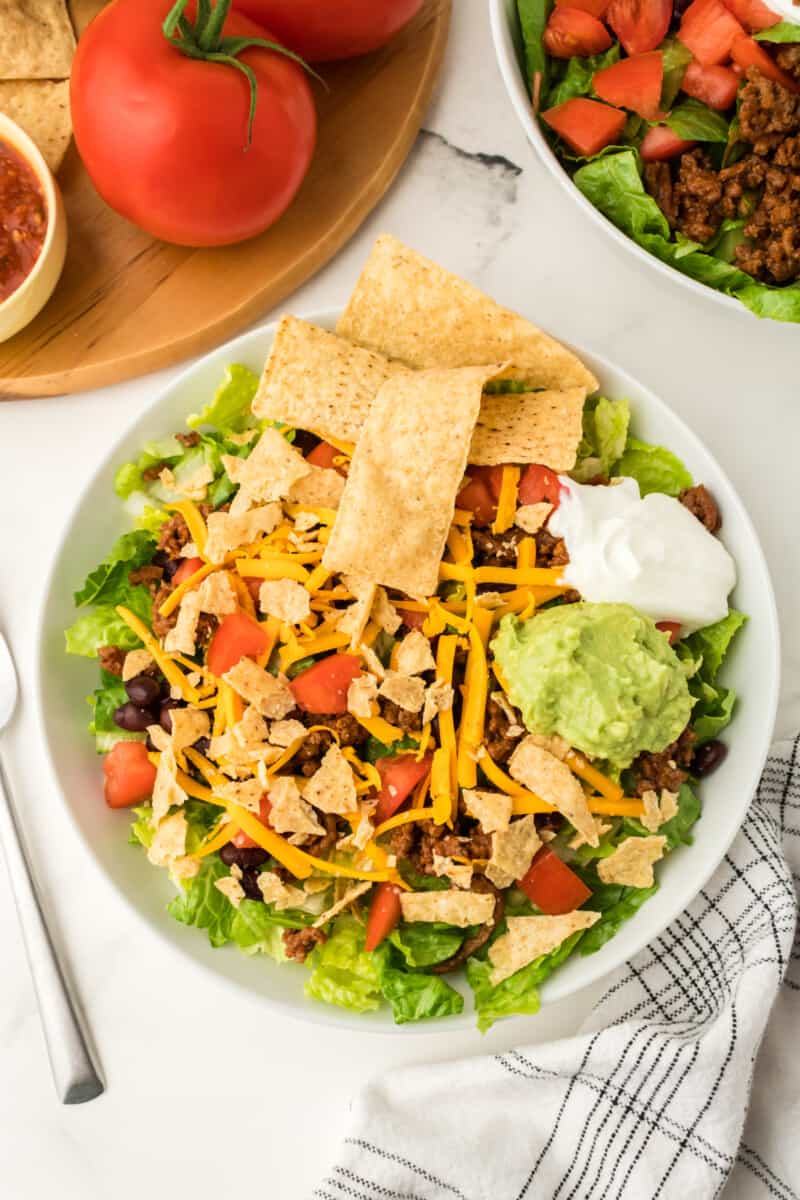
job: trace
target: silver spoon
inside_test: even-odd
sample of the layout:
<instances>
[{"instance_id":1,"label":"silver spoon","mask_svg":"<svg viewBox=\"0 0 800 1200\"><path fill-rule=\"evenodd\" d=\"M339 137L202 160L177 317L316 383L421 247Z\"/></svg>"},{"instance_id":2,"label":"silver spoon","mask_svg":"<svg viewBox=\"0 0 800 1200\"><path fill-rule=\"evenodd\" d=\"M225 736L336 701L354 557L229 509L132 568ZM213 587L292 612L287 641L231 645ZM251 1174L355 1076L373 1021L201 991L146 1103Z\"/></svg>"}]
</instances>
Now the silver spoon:
<instances>
[{"instance_id":1,"label":"silver spoon","mask_svg":"<svg viewBox=\"0 0 800 1200\"><path fill-rule=\"evenodd\" d=\"M95 1067L78 1011L77 1002L48 930L42 905L11 798L7 780L0 760L0 836L37 998L51 1069L59 1098L63 1104L79 1104L95 1098L104 1091L104 1086ZM18 692L16 672L7 642L0 632L0 733L6 728L16 707Z\"/></svg>"}]
</instances>

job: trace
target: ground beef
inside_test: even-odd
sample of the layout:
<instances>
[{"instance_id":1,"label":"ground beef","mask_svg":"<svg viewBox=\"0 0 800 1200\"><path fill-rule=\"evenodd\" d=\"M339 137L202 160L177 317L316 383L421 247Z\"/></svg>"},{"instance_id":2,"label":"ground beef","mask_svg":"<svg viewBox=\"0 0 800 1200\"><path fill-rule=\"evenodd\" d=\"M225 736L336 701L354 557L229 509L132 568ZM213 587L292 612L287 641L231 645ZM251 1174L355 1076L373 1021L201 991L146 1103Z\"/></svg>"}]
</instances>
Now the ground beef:
<instances>
[{"instance_id":1,"label":"ground beef","mask_svg":"<svg viewBox=\"0 0 800 1200\"><path fill-rule=\"evenodd\" d=\"M169 615L163 616L160 612L160 607L169 596L173 589L170 585L162 581L153 595L152 618L152 629L155 636L162 640L175 625L178 618L178 608L174 609Z\"/></svg>"},{"instance_id":2,"label":"ground beef","mask_svg":"<svg viewBox=\"0 0 800 1200\"><path fill-rule=\"evenodd\" d=\"M305 962L308 955L315 947L327 941L328 935L322 930L309 927L297 930L285 929L282 935L287 956L301 963Z\"/></svg>"},{"instance_id":3,"label":"ground beef","mask_svg":"<svg viewBox=\"0 0 800 1200\"><path fill-rule=\"evenodd\" d=\"M99 647L98 654L99 664L102 669L110 674L121 678L123 666L127 651L117 646Z\"/></svg>"},{"instance_id":4,"label":"ground beef","mask_svg":"<svg viewBox=\"0 0 800 1200\"><path fill-rule=\"evenodd\" d=\"M780 84L761 75L756 68L750 67L747 72L747 82L741 90L739 98L739 113L740 135L743 140L752 144L756 154L766 156L779 145L785 135L795 132L800 128L800 96L785 89Z\"/></svg>"},{"instance_id":5,"label":"ground beef","mask_svg":"<svg viewBox=\"0 0 800 1200\"><path fill-rule=\"evenodd\" d=\"M146 482L154 482L159 479L161 472L170 465L162 461L145 468L142 472L142 479Z\"/></svg>"},{"instance_id":6,"label":"ground beef","mask_svg":"<svg viewBox=\"0 0 800 1200\"><path fill-rule=\"evenodd\" d=\"M183 547L192 540L190 532L183 516L179 513L174 513L161 527L159 535L158 550L164 551L172 558L178 558Z\"/></svg>"},{"instance_id":7,"label":"ground beef","mask_svg":"<svg viewBox=\"0 0 800 1200\"><path fill-rule=\"evenodd\" d=\"M322 759L327 751L334 742L332 734L324 730L312 730L305 739L294 758L294 763L304 777L309 778L318 770Z\"/></svg>"},{"instance_id":8,"label":"ground beef","mask_svg":"<svg viewBox=\"0 0 800 1200\"><path fill-rule=\"evenodd\" d=\"M431 821L420 822L418 826L420 833L419 843L412 860L417 868L422 874L434 874L434 855L452 857L456 855L472 859L487 859L491 857L492 847L491 836L482 832L476 824L472 826L471 830L462 832L461 826L467 823L460 817L455 829L452 833L445 825L437 825Z\"/></svg>"},{"instance_id":9,"label":"ground beef","mask_svg":"<svg viewBox=\"0 0 800 1200\"><path fill-rule=\"evenodd\" d=\"M645 163L643 169L643 176L646 189L654 199L672 227L677 224L678 214L678 207L675 195L672 174L669 163L665 161Z\"/></svg>"},{"instance_id":10,"label":"ground beef","mask_svg":"<svg viewBox=\"0 0 800 1200\"><path fill-rule=\"evenodd\" d=\"M201 613L196 628L196 645L198 649L203 649L207 648L219 624L219 620L216 616L205 613Z\"/></svg>"},{"instance_id":11,"label":"ground beef","mask_svg":"<svg viewBox=\"0 0 800 1200\"><path fill-rule=\"evenodd\" d=\"M387 699L382 697L380 701L380 710L382 717L390 723L406 732L419 732L422 727L422 719L421 712L414 713L407 710Z\"/></svg>"},{"instance_id":12,"label":"ground beef","mask_svg":"<svg viewBox=\"0 0 800 1200\"><path fill-rule=\"evenodd\" d=\"M197 446L200 442L200 435L196 432L192 432L188 433L177 433L175 436L177 441L186 448L191 448Z\"/></svg>"},{"instance_id":13,"label":"ground beef","mask_svg":"<svg viewBox=\"0 0 800 1200\"><path fill-rule=\"evenodd\" d=\"M722 523L720 512L717 504L712 495L704 485L699 485L683 490L679 495L680 503L690 511L705 527L712 534L718 532Z\"/></svg>"},{"instance_id":14,"label":"ground beef","mask_svg":"<svg viewBox=\"0 0 800 1200\"><path fill-rule=\"evenodd\" d=\"M779 45L776 49L775 57L778 64L782 69L791 75L800 83L800 45L794 44L788 44L786 45Z\"/></svg>"},{"instance_id":15,"label":"ground beef","mask_svg":"<svg viewBox=\"0 0 800 1200\"><path fill-rule=\"evenodd\" d=\"M475 566L503 567L512 567L516 565L517 549L520 541L525 535L521 529L514 527L501 534L493 534L488 529L474 528L472 532L473 547L475 552L474 560Z\"/></svg>"},{"instance_id":16,"label":"ground beef","mask_svg":"<svg viewBox=\"0 0 800 1200\"><path fill-rule=\"evenodd\" d=\"M415 822L395 828L389 835L389 843L390 853L396 856L398 860L410 859L418 838L418 830Z\"/></svg>"},{"instance_id":17,"label":"ground beef","mask_svg":"<svg viewBox=\"0 0 800 1200\"><path fill-rule=\"evenodd\" d=\"M800 136L785 139L776 151L772 164L767 171L764 190L757 206L744 227L744 233L755 245L744 244L737 247L736 260L738 265L756 278L773 283L788 283L800 277Z\"/></svg>"},{"instance_id":18,"label":"ground beef","mask_svg":"<svg viewBox=\"0 0 800 1200\"><path fill-rule=\"evenodd\" d=\"M336 816L330 813L321 815L322 823L326 832L306 843L303 848L306 853L318 858L326 858L335 845L339 837Z\"/></svg>"},{"instance_id":19,"label":"ground beef","mask_svg":"<svg viewBox=\"0 0 800 1200\"><path fill-rule=\"evenodd\" d=\"M633 763L632 770L636 780L636 793L640 796L652 789L658 793L663 789L676 793L688 777L694 751L695 734L687 727L677 741L658 753L644 752Z\"/></svg>"},{"instance_id":20,"label":"ground beef","mask_svg":"<svg viewBox=\"0 0 800 1200\"><path fill-rule=\"evenodd\" d=\"M494 700L490 699L487 708L487 718L485 730L485 746L491 758L498 764L505 764L510 758L518 742L520 734L514 737L508 737L508 730L511 724L503 710Z\"/></svg>"},{"instance_id":21,"label":"ground beef","mask_svg":"<svg viewBox=\"0 0 800 1200\"><path fill-rule=\"evenodd\" d=\"M535 534L536 548L536 567L553 567L565 565L569 562L569 556L563 539L554 537L547 529L543 528Z\"/></svg>"},{"instance_id":22,"label":"ground beef","mask_svg":"<svg viewBox=\"0 0 800 1200\"><path fill-rule=\"evenodd\" d=\"M148 564L128 573L128 580L131 586L142 585L154 594L158 590L158 586L163 577L164 572L161 566L154 564Z\"/></svg>"},{"instance_id":23,"label":"ground beef","mask_svg":"<svg viewBox=\"0 0 800 1200\"><path fill-rule=\"evenodd\" d=\"M457 969L474 953L486 943L504 916L504 901L502 893L483 875L474 875L471 884L471 891L483 894L494 893L495 905L491 921L481 926L472 936L466 938L457 952L449 958L430 967L432 974L443 974Z\"/></svg>"}]
</instances>

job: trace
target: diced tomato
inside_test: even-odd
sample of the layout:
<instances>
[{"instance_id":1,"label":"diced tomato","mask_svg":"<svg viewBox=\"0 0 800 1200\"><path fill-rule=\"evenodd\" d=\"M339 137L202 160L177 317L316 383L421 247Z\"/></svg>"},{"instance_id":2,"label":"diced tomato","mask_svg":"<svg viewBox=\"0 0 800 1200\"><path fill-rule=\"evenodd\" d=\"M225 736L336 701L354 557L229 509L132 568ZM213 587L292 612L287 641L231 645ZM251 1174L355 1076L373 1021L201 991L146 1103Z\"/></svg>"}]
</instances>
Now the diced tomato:
<instances>
[{"instance_id":1,"label":"diced tomato","mask_svg":"<svg viewBox=\"0 0 800 1200\"><path fill-rule=\"evenodd\" d=\"M756 33L780 23L781 17L760 0L723 0L726 6L743 26L751 32Z\"/></svg>"},{"instance_id":2,"label":"diced tomato","mask_svg":"<svg viewBox=\"0 0 800 1200\"><path fill-rule=\"evenodd\" d=\"M631 56L595 73L593 80L594 91L602 99L615 106L628 109L649 120L659 119L660 114L660 101L663 82L663 56L660 50Z\"/></svg>"},{"instance_id":3,"label":"diced tomato","mask_svg":"<svg viewBox=\"0 0 800 1200\"><path fill-rule=\"evenodd\" d=\"M184 560L173 576L172 581L176 588L203 566L203 560L198 557L193 557Z\"/></svg>"},{"instance_id":4,"label":"diced tomato","mask_svg":"<svg viewBox=\"0 0 800 1200\"><path fill-rule=\"evenodd\" d=\"M403 803L429 772L432 764L432 754L426 754L419 762L413 753L405 753L398 756L380 758L376 765L382 781L382 787L379 794L374 819L375 824L379 825L397 812Z\"/></svg>"},{"instance_id":5,"label":"diced tomato","mask_svg":"<svg viewBox=\"0 0 800 1200\"><path fill-rule=\"evenodd\" d=\"M730 56L734 41L743 35L744 29L721 0L694 0L683 14L678 34L679 40L690 50L697 61L706 66L725 62Z\"/></svg>"},{"instance_id":6,"label":"diced tomato","mask_svg":"<svg viewBox=\"0 0 800 1200\"><path fill-rule=\"evenodd\" d=\"M688 64L683 76L681 87L686 94L704 103L709 107L718 111L724 111L735 102L739 84L739 78L736 72L727 66L717 64L705 66L694 60Z\"/></svg>"},{"instance_id":7,"label":"diced tomato","mask_svg":"<svg viewBox=\"0 0 800 1200\"><path fill-rule=\"evenodd\" d=\"M640 147L640 155L645 162L666 160L676 156L691 148L695 142L680 139L667 125L659 125L648 128Z\"/></svg>"},{"instance_id":8,"label":"diced tomato","mask_svg":"<svg viewBox=\"0 0 800 1200\"><path fill-rule=\"evenodd\" d=\"M149 760L145 743L132 741L119 741L105 757L103 767L105 776L104 793L106 804L111 808L129 807L148 799L152 794L156 776L156 768Z\"/></svg>"},{"instance_id":9,"label":"diced tomato","mask_svg":"<svg viewBox=\"0 0 800 1200\"><path fill-rule=\"evenodd\" d=\"M426 619L428 613L414 611L404 608L401 605L396 607L399 615L400 615L405 626L409 629L415 629L420 630Z\"/></svg>"},{"instance_id":10,"label":"diced tomato","mask_svg":"<svg viewBox=\"0 0 800 1200\"><path fill-rule=\"evenodd\" d=\"M240 610L223 617L213 635L208 648L206 662L209 670L218 678L238 663L242 657L256 657L265 650L268 644L267 633L255 620L246 613Z\"/></svg>"},{"instance_id":11,"label":"diced tomato","mask_svg":"<svg viewBox=\"0 0 800 1200\"><path fill-rule=\"evenodd\" d=\"M519 886L536 906L546 915L557 915L571 912L585 902L593 894L575 872L570 869L549 846L543 846L536 854L527 872L519 881Z\"/></svg>"},{"instance_id":12,"label":"diced tomato","mask_svg":"<svg viewBox=\"0 0 800 1200\"><path fill-rule=\"evenodd\" d=\"M372 952L398 924L401 916L400 889L395 885L388 882L381 882L375 887L366 926L365 951Z\"/></svg>"},{"instance_id":13,"label":"diced tomato","mask_svg":"<svg viewBox=\"0 0 800 1200\"><path fill-rule=\"evenodd\" d=\"M576 56L584 57L603 52L611 46L611 38L605 26L594 16L580 8L559 6L553 9L543 35L543 43L550 56L564 59Z\"/></svg>"},{"instance_id":14,"label":"diced tomato","mask_svg":"<svg viewBox=\"0 0 800 1200\"><path fill-rule=\"evenodd\" d=\"M539 464L529 464L524 470L521 476L518 487L518 500L521 505L530 505L547 501L556 508L560 502L561 487L556 473Z\"/></svg>"},{"instance_id":15,"label":"diced tomato","mask_svg":"<svg viewBox=\"0 0 800 1200\"><path fill-rule=\"evenodd\" d=\"M254 848L259 844L247 835L241 828L231 838L232 843L238 848ZM260 798L259 811L259 818L264 826L270 826L270 817L272 805L266 793Z\"/></svg>"},{"instance_id":16,"label":"diced tomato","mask_svg":"<svg viewBox=\"0 0 800 1200\"><path fill-rule=\"evenodd\" d=\"M361 672L361 660L354 655L342 654L333 654L319 660L296 676L289 684L298 705L303 711L314 714L344 714L347 710L347 692L350 684Z\"/></svg>"},{"instance_id":17,"label":"diced tomato","mask_svg":"<svg viewBox=\"0 0 800 1200\"><path fill-rule=\"evenodd\" d=\"M556 7L568 7L581 10L599 19L603 17L610 4L610 0L555 0Z\"/></svg>"},{"instance_id":18,"label":"diced tomato","mask_svg":"<svg viewBox=\"0 0 800 1200\"><path fill-rule=\"evenodd\" d=\"M625 113L608 105L582 97L575 97L542 113L542 117L568 145L580 155L589 156L595 154L618 138L622 132L626 119Z\"/></svg>"},{"instance_id":19,"label":"diced tomato","mask_svg":"<svg viewBox=\"0 0 800 1200\"><path fill-rule=\"evenodd\" d=\"M467 470L468 481L458 494L456 501L456 507L472 511L476 526L490 525L497 515L497 502L499 498L502 479L502 466L469 466Z\"/></svg>"},{"instance_id":20,"label":"diced tomato","mask_svg":"<svg viewBox=\"0 0 800 1200\"><path fill-rule=\"evenodd\" d=\"M664 621L656 623L656 628L668 635L670 646L679 638L681 628L681 622Z\"/></svg>"},{"instance_id":21,"label":"diced tomato","mask_svg":"<svg viewBox=\"0 0 800 1200\"><path fill-rule=\"evenodd\" d=\"M611 0L606 15L606 20L616 34L625 50L630 55L642 54L656 49L662 42L668 30L673 10L672 0Z\"/></svg>"},{"instance_id":22,"label":"diced tomato","mask_svg":"<svg viewBox=\"0 0 800 1200\"><path fill-rule=\"evenodd\" d=\"M341 474L345 474L340 464L334 461L342 457L341 451L327 442L322 441L309 452L305 459L311 464L319 467L337 470Z\"/></svg>"},{"instance_id":23,"label":"diced tomato","mask_svg":"<svg viewBox=\"0 0 800 1200\"><path fill-rule=\"evenodd\" d=\"M788 73L781 69L775 61L763 47L752 38L745 36L741 36L734 41L731 52L734 60L744 72L750 67L755 67L763 76L780 84L789 91L796 93L800 92L800 85Z\"/></svg>"}]
</instances>

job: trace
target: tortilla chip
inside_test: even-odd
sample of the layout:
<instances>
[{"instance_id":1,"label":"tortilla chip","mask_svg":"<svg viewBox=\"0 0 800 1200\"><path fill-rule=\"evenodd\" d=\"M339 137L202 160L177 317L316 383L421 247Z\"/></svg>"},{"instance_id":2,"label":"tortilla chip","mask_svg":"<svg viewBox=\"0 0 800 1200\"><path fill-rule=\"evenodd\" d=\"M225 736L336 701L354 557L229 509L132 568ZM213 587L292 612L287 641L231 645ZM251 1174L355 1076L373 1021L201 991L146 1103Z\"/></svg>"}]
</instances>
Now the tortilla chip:
<instances>
[{"instance_id":1,"label":"tortilla chip","mask_svg":"<svg viewBox=\"0 0 800 1200\"><path fill-rule=\"evenodd\" d=\"M266 428L247 459L242 459L235 456L222 455L222 462L231 481L239 485L239 491L232 502L230 511L235 516L240 515L257 504L262 504L288 497L293 485L311 472L311 467L297 450L274 428Z\"/></svg>"},{"instance_id":2,"label":"tortilla chip","mask_svg":"<svg viewBox=\"0 0 800 1200\"><path fill-rule=\"evenodd\" d=\"M541 502L533 504L520 506L515 513L514 524L528 534L534 534L539 531L547 520L553 510L553 505L546 502Z\"/></svg>"},{"instance_id":3,"label":"tortilla chip","mask_svg":"<svg viewBox=\"0 0 800 1200\"><path fill-rule=\"evenodd\" d=\"M483 831L488 834L506 830L509 826L513 810L512 798L507 794L493 791L464 789L462 794L467 813L478 821Z\"/></svg>"},{"instance_id":4,"label":"tortilla chip","mask_svg":"<svg viewBox=\"0 0 800 1200\"><path fill-rule=\"evenodd\" d=\"M386 670L374 650L366 645L362 644L357 647L359 655L363 658L368 671L380 680L384 679L386 675Z\"/></svg>"},{"instance_id":5,"label":"tortilla chip","mask_svg":"<svg viewBox=\"0 0 800 1200\"><path fill-rule=\"evenodd\" d=\"M70 75L72 60L75 50L75 39L64 0L0 0L0 80L65 79Z\"/></svg>"},{"instance_id":6,"label":"tortilla chip","mask_svg":"<svg viewBox=\"0 0 800 1200\"><path fill-rule=\"evenodd\" d=\"M443 680L436 680L426 688L425 694L422 719L423 724L427 724L433 720L439 712L449 711L453 706L454 690L452 685Z\"/></svg>"},{"instance_id":7,"label":"tortilla chip","mask_svg":"<svg viewBox=\"0 0 800 1200\"><path fill-rule=\"evenodd\" d=\"M430 670L435 670L436 664L432 653L429 639L419 630L411 630L397 645L395 651L396 656L395 661L396 670L401 674L412 676Z\"/></svg>"},{"instance_id":8,"label":"tortilla chip","mask_svg":"<svg viewBox=\"0 0 800 1200\"><path fill-rule=\"evenodd\" d=\"M356 598L355 602L343 609L336 621L336 627L338 631L349 634L350 638L350 648L355 649L360 643L369 620L375 593L375 584L364 576L355 574L345 577L344 582L346 587Z\"/></svg>"},{"instance_id":9,"label":"tortilla chip","mask_svg":"<svg viewBox=\"0 0 800 1200\"><path fill-rule=\"evenodd\" d=\"M320 524L320 519L315 513L300 511L294 519L294 531L299 534L307 533L317 528Z\"/></svg>"},{"instance_id":10,"label":"tortilla chip","mask_svg":"<svg viewBox=\"0 0 800 1200\"><path fill-rule=\"evenodd\" d=\"M273 829L279 833L320 835L325 832L311 807L302 797L296 782L292 776L276 776L271 780L269 794L271 806L270 823Z\"/></svg>"},{"instance_id":11,"label":"tortilla chip","mask_svg":"<svg viewBox=\"0 0 800 1200\"><path fill-rule=\"evenodd\" d=\"M357 806L357 796L353 772L338 745L334 744L327 751L317 771L310 778L303 792L304 799L322 812L341 814L354 811Z\"/></svg>"},{"instance_id":12,"label":"tortilla chip","mask_svg":"<svg viewBox=\"0 0 800 1200\"><path fill-rule=\"evenodd\" d=\"M379 695L396 704L407 712L418 713L423 707L425 695L425 682L420 677L403 675L393 670L388 670L384 679L379 688Z\"/></svg>"},{"instance_id":13,"label":"tortilla chip","mask_svg":"<svg viewBox=\"0 0 800 1200\"><path fill-rule=\"evenodd\" d=\"M553 390L518 394L493 394L484 396L470 447L469 462L476 465L495 465L507 463L538 463L558 472L570 471L575 465L578 447L582 437L582 417L586 392L585 385L562 391Z\"/></svg>"},{"instance_id":14,"label":"tortilla chip","mask_svg":"<svg viewBox=\"0 0 800 1200\"><path fill-rule=\"evenodd\" d=\"M304 738L309 731L298 719L285 719L272 722L269 731L269 740L271 744L286 748L299 738Z\"/></svg>"},{"instance_id":15,"label":"tortilla chip","mask_svg":"<svg viewBox=\"0 0 800 1200\"><path fill-rule=\"evenodd\" d=\"M333 468L322 468L310 463L310 472L295 483L290 490L288 497L291 501L312 507L338 509L345 485L345 478Z\"/></svg>"},{"instance_id":16,"label":"tortilla chip","mask_svg":"<svg viewBox=\"0 0 800 1200\"><path fill-rule=\"evenodd\" d=\"M483 385L501 369L493 365L456 370L424 371L399 375L385 383L374 402L356 447L335 524L323 557L323 566L334 572L358 572L367 569L374 581L422 599L436 591L440 563L467 460L467 450L478 413Z\"/></svg>"},{"instance_id":17,"label":"tortilla chip","mask_svg":"<svg viewBox=\"0 0 800 1200\"><path fill-rule=\"evenodd\" d=\"M257 779L249 779L242 782L234 782L226 784L217 789L220 796L224 799L234 803L254 814L258 814L260 810L260 803L263 793L263 789Z\"/></svg>"},{"instance_id":18,"label":"tortilla chip","mask_svg":"<svg viewBox=\"0 0 800 1200\"><path fill-rule=\"evenodd\" d=\"M378 238L337 327L338 333L352 342L418 369L463 367L504 360L513 365L507 376L526 380L532 387L551 388L582 387L592 392L599 384L575 354L523 318L491 300L473 286L410 249L388 234Z\"/></svg>"},{"instance_id":19,"label":"tortilla chip","mask_svg":"<svg viewBox=\"0 0 800 1200\"><path fill-rule=\"evenodd\" d=\"M280 621L290 625L306 620L310 614L310 593L302 584L290 579L267 580L262 583L259 590L259 604L262 612L274 616Z\"/></svg>"},{"instance_id":20,"label":"tortilla chip","mask_svg":"<svg viewBox=\"0 0 800 1200\"><path fill-rule=\"evenodd\" d=\"M306 894L302 889L289 885L285 885L274 872L266 871L260 873L257 880L264 902L272 904L277 911L289 908L298 908L303 906L307 899Z\"/></svg>"},{"instance_id":21,"label":"tortilla chip","mask_svg":"<svg viewBox=\"0 0 800 1200\"><path fill-rule=\"evenodd\" d=\"M177 764L174 751L170 746L161 751L152 796L152 820L157 826L165 816L171 807L183 805L187 797L186 793L177 780Z\"/></svg>"},{"instance_id":22,"label":"tortilla chip","mask_svg":"<svg viewBox=\"0 0 800 1200\"><path fill-rule=\"evenodd\" d=\"M184 859L188 825L183 808L160 821L146 855L152 865L171 868ZM179 876L185 878L197 873L200 864L195 861L196 871L187 871L186 866L177 872ZM187 865L194 860L185 860Z\"/></svg>"},{"instance_id":23,"label":"tortilla chip","mask_svg":"<svg viewBox=\"0 0 800 1200\"><path fill-rule=\"evenodd\" d=\"M69 81L31 80L0 80L0 111L16 122L35 142L52 172L57 172L71 143L72 129L69 96Z\"/></svg>"},{"instance_id":24,"label":"tortilla chip","mask_svg":"<svg viewBox=\"0 0 800 1200\"><path fill-rule=\"evenodd\" d=\"M394 635L402 623L402 618L388 597L386 590L378 586L375 593L371 615L381 629L390 635Z\"/></svg>"},{"instance_id":25,"label":"tortilla chip","mask_svg":"<svg viewBox=\"0 0 800 1200\"><path fill-rule=\"evenodd\" d=\"M490 977L491 984L495 986L525 966L556 948L576 931L589 928L600 919L601 913L587 910L580 910L561 915L539 915L507 918L508 931L496 940L490 948L488 956L493 968Z\"/></svg>"},{"instance_id":26,"label":"tortilla chip","mask_svg":"<svg viewBox=\"0 0 800 1200\"><path fill-rule=\"evenodd\" d=\"M342 897L327 910L320 915L313 923L312 928L320 928L326 924L358 898L369 890L374 885L369 881L364 881L349 888Z\"/></svg>"},{"instance_id":27,"label":"tortilla chip","mask_svg":"<svg viewBox=\"0 0 800 1200\"><path fill-rule=\"evenodd\" d=\"M535 735L528 735L516 748L509 762L509 774L542 799L551 804L569 820L578 833L582 834L589 846L597 846L599 841L596 828L582 787L565 763L549 751L537 745Z\"/></svg>"},{"instance_id":28,"label":"tortilla chip","mask_svg":"<svg viewBox=\"0 0 800 1200\"><path fill-rule=\"evenodd\" d=\"M535 733L530 733L527 738L531 743L545 750L560 760L565 761L570 749L569 743L564 739L556 734L543 735Z\"/></svg>"},{"instance_id":29,"label":"tortilla chip","mask_svg":"<svg viewBox=\"0 0 800 1200\"><path fill-rule=\"evenodd\" d=\"M121 679L125 682L147 671L154 664L154 659L148 650L144 649L128 651L123 662Z\"/></svg>"},{"instance_id":30,"label":"tortilla chip","mask_svg":"<svg viewBox=\"0 0 800 1200\"><path fill-rule=\"evenodd\" d=\"M215 888L225 895L234 907L238 908L245 896L244 890L240 881L232 873L214 881Z\"/></svg>"},{"instance_id":31,"label":"tortilla chip","mask_svg":"<svg viewBox=\"0 0 800 1200\"><path fill-rule=\"evenodd\" d=\"M202 501L206 498L208 484L213 483L214 475L212 468L207 464L202 464L192 474L185 477L178 482L173 472L167 467L163 468L159 474L159 479L166 490L184 498L196 501Z\"/></svg>"},{"instance_id":32,"label":"tortilla chip","mask_svg":"<svg viewBox=\"0 0 800 1200\"><path fill-rule=\"evenodd\" d=\"M642 797L644 808L644 814L640 819L643 826L654 834L661 825L672 819L678 813L678 793L663 789L659 797L654 790L647 790Z\"/></svg>"},{"instance_id":33,"label":"tortilla chip","mask_svg":"<svg viewBox=\"0 0 800 1200\"><path fill-rule=\"evenodd\" d=\"M210 721L208 713L203 710L186 707L174 708L170 711L171 725L171 742L173 750L177 753L186 747L192 745L199 739L207 736L210 729Z\"/></svg>"},{"instance_id":34,"label":"tortilla chip","mask_svg":"<svg viewBox=\"0 0 800 1200\"><path fill-rule=\"evenodd\" d=\"M506 829L495 831L492 836L492 854L486 869L486 875L498 888L506 888L524 875L530 866L532 858L542 843L536 830L534 815L529 814L510 823Z\"/></svg>"},{"instance_id":35,"label":"tortilla chip","mask_svg":"<svg viewBox=\"0 0 800 1200\"><path fill-rule=\"evenodd\" d=\"M442 922L462 928L487 923L492 919L495 907L495 896L490 894L453 890L443 891L413 892L401 892L400 901L403 918L408 921Z\"/></svg>"},{"instance_id":36,"label":"tortilla chip","mask_svg":"<svg viewBox=\"0 0 800 1200\"><path fill-rule=\"evenodd\" d=\"M598 840L611 830L612 826L610 822L604 822L599 816L593 816L595 828ZM570 849L575 850L579 849L587 843L582 833L576 832L568 843Z\"/></svg>"},{"instance_id":37,"label":"tortilla chip","mask_svg":"<svg viewBox=\"0 0 800 1200\"><path fill-rule=\"evenodd\" d=\"M223 616L235 612L238 607L236 595L226 572L215 572L202 580L197 589L197 594L200 611L218 616Z\"/></svg>"},{"instance_id":38,"label":"tortilla chip","mask_svg":"<svg viewBox=\"0 0 800 1200\"><path fill-rule=\"evenodd\" d=\"M373 706L377 698L378 689L377 682L374 676L370 674L361 674L349 684L347 695L347 711L356 717L367 719L373 715Z\"/></svg>"},{"instance_id":39,"label":"tortilla chip","mask_svg":"<svg viewBox=\"0 0 800 1200\"><path fill-rule=\"evenodd\" d=\"M260 535L271 533L278 525L282 518L281 506L275 502L253 508L238 516L232 516L226 512L211 512L207 519L208 534L204 550L209 561L215 564L221 564L229 552L256 540Z\"/></svg>"},{"instance_id":40,"label":"tortilla chip","mask_svg":"<svg viewBox=\"0 0 800 1200\"><path fill-rule=\"evenodd\" d=\"M371 404L384 381L406 368L359 347L332 333L287 314L280 321L252 408L256 416L285 423L291 427L314 432L321 437L356 442Z\"/></svg>"},{"instance_id":41,"label":"tortilla chip","mask_svg":"<svg viewBox=\"0 0 800 1200\"><path fill-rule=\"evenodd\" d=\"M243 749L254 749L261 746L267 738L267 731L266 722L257 709L252 706L248 706L240 719L233 727L231 732L236 743Z\"/></svg>"},{"instance_id":42,"label":"tortilla chip","mask_svg":"<svg viewBox=\"0 0 800 1200\"><path fill-rule=\"evenodd\" d=\"M273 676L248 658L244 657L221 677L244 699L256 708L259 713L271 719L281 719L296 707L294 696L284 678Z\"/></svg>"},{"instance_id":43,"label":"tortilla chip","mask_svg":"<svg viewBox=\"0 0 800 1200\"><path fill-rule=\"evenodd\" d=\"M597 866L597 873L603 883L616 884L640 888L652 888L654 881L653 864L663 857L667 839L663 836L638 837L634 836L625 839L610 856L599 860Z\"/></svg>"},{"instance_id":44,"label":"tortilla chip","mask_svg":"<svg viewBox=\"0 0 800 1200\"><path fill-rule=\"evenodd\" d=\"M473 868L470 863L456 863L451 857L439 855L434 850L433 861L433 869L436 876L447 878L457 888L464 890L469 890L472 882Z\"/></svg>"},{"instance_id":45,"label":"tortilla chip","mask_svg":"<svg viewBox=\"0 0 800 1200\"><path fill-rule=\"evenodd\" d=\"M199 597L197 591L189 591L183 598L179 607L177 620L175 626L167 632L163 642L165 650L169 653L180 653L191 656L195 653L196 632L200 613Z\"/></svg>"}]
</instances>

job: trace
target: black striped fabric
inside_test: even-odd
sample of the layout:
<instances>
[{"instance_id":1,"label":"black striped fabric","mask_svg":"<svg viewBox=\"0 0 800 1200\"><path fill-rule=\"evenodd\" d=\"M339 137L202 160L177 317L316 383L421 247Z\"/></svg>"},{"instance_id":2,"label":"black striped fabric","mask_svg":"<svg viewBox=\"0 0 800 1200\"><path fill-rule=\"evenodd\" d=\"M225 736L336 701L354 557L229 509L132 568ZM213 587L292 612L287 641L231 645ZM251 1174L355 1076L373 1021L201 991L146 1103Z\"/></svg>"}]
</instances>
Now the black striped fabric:
<instances>
[{"instance_id":1,"label":"black striped fabric","mask_svg":"<svg viewBox=\"0 0 800 1200\"><path fill-rule=\"evenodd\" d=\"M800 740L774 746L743 828L710 883L665 933L613 976L587 1024L579 1036L496 1056L399 1071L367 1088L355 1103L352 1128L331 1170L313 1193L314 1200L708 1200L800 1200L800 1096L800 980L796 890L800 876Z\"/></svg>"}]
</instances>

